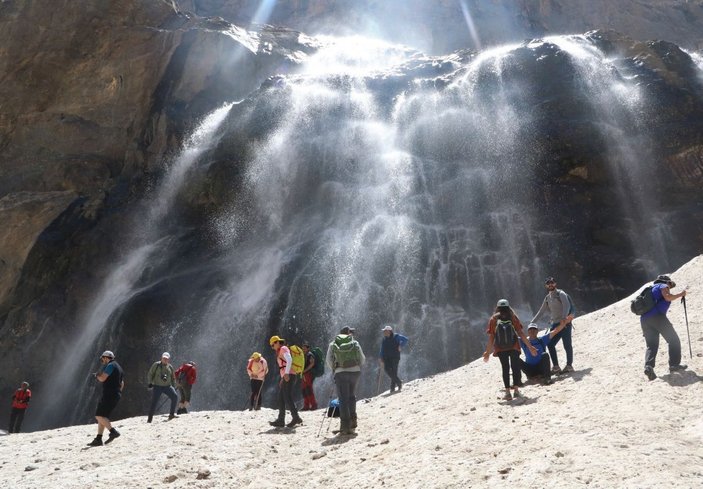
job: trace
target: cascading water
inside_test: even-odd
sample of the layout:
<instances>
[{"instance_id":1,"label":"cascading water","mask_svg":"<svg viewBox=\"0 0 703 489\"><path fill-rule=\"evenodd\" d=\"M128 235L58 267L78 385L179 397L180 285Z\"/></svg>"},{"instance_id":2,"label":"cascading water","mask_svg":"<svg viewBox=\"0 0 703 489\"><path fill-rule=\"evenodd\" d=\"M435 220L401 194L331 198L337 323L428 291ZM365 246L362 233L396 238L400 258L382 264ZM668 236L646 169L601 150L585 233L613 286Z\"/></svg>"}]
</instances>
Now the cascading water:
<instances>
[{"instance_id":1,"label":"cascading water","mask_svg":"<svg viewBox=\"0 0 703 489\"><path fill-rule=\"evenodd\" d=\"M158 254L173 237L163 234L162 221L172 207L178 191L182 186L189 171L201 155L217 143L217 131L233 104L226 104L203 119L186 143L180 154L168 168L164 180L150 201L147 216L140 219L141 225L136 228L135 247L124 256L107 278L102 288L91 305L87 308L78 337L70 342L71 347L64 357L64 364L52 372L49 385L54 394L46 397L49 401L38 406L37 415L40 419L56 416L58 406L65 405L67 397L71 397L72 414L69 421L74 422L81 418L81 412L85 411L86 397L93 394L94 389L90 388L92 376L88 375L99 349L112 348L109 341L98 341L101 336L106 340L111 338L106 327L120 308L142 290L149 288L153 283L142 283L146 269L158 260ZM77 400L74 391L77 379L81 379L83 388L77 390L78 396Z\"/></svg>"},{"instance_id":2,"label":"cascading water","mask_svg":"<svg viewBox=\"0 0 703 489\"><path fill-rule=\"evenodd\" d=\"M295 343L305 340L324 347L342 326L354 326L370 361L360 386L361 395L375 395L377 367L374 362L382 325L389 322L411 338L408 354L401 364L402 377L411 378L451 368L477 357L484 347L484 325L497 299L508 298L523 319L528 319L542 298L541 279L547 274L557 274L562 261L569 258L568 237L579 236L565 198L540 186L552 143L543 135L570 130L568 121L578 119L600 138L596 159L604 159L616 184L621 215L630 223L623 235L649 266L666 266L666 233L639 243L644 230L657 229L655 212L643 199L628 199L628 192L646 193L651 165L646 134L639 123L648 103L624 69L609 61L587 37L559 37L472 54L459 52L443 58L428 58L410 49L361 38L319 38L321 48L302 65L299 74L273 78L243 102L210 116L224 121L216 138L217 121L190 152L186 148L160 186L134 250L111 274L90 309L72 358L81 358L80 369L66 370L57 383L83 376L98 344L143 353L131 366L142 369L156 358L142 358L144 351L172 350L177 362L194 359L199 363L199 379L192 404L197 408L241 408L247 396L246 360L253 350L264 353L273 366L265 401L275 384L275 366L266 338L276 333ZM227 169L232 181L217 182L229 199L205 224L173 215L173 201L188 187L204 187L212 178L211 168ZM136 317L150 326L140 351L129 337ZM554 105L566 106L563 125L556 127ZM327 377L317 389L322 403L331 385ZM200 161L203 151L210 148L206 164Z\"/></svg>"}]
</instances>

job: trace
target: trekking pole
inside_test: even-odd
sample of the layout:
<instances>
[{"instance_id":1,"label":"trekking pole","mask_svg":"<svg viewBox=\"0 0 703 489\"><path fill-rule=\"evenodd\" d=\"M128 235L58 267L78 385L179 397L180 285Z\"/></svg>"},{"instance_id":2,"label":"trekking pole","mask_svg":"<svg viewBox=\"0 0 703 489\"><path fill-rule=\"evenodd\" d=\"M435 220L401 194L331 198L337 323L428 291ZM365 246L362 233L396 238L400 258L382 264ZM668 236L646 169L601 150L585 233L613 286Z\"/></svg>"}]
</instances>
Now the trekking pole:
<instances>
[{"instance_id":1,"label":"trekking pole","mask_svg":"<svg viewBox=\"0 0 703 489\"><path fill-rule=\"evenodd\" d=\"M690 336L689 326L687 314L686 302L685 297L682 297L681 301L684 309L686 327L687 329L687 335L688 339L689 349L690 358L692 359L692 350Z\"/></svg>"},{"instance_id":2,"label":"trekking pole","mask_svg":"<svg viewBox=\"0 0 703 489\"><path fill-rule=\"evenodd\" d=\"M332 394L335 387L333 383L330 389L328 401L326 409L323 409L323 416L319 431L317 436L319 437L321 432L322 428L324 425L325 418L329 412L329 408L332 398ZM328 427L327 431L329 432L329 424ZM330 417L330 425L331 423L331 415ZM332 415L334 413L334 409L333 407L333 411Z\"/></svg>"},{"instance_id":3,"label":"trekking pole","mask_svg":"<svg viewBox=\"0 0 703 489\"><path fill-rule=\"evenodd\" d=\"M379 372L377 384L377 397L380 393L381 384L382 376L382 369L380 365L379 366Z\"/></svg>"}]
</instances>

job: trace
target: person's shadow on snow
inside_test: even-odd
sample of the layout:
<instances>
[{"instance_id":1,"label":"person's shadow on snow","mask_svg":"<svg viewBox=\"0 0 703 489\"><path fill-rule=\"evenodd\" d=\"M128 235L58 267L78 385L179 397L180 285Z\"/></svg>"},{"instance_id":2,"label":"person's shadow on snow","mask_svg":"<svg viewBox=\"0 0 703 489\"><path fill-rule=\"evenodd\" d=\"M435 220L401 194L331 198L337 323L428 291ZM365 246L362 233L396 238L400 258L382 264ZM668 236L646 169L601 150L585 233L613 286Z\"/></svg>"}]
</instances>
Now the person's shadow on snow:
<instances>
[{"instance_id":1,"label":"person's shadow on snow","mask_svg":"<svg viewBox=\"0 0 703 489\"><path fill-rule=\"evenodd\" d=\"M346 435L337 434L337 435L330 438L325 439L321 444L323 446L339 445L350 441L355 438L358 434Z\"/></svg>"},{"instance_id":2,"label":"person's shadow on snow","mask_svg":"<svg viewBox=\"0 0 703 489\"><path fill-rule=\"evenodd\" d=\"M693 370L687 370L683 371L661 375L659 378L668 383L672 386L683 387L695 384L695 383L703 381L703 377L699 375Z\"/></svg>"},{"instance_id":3,"label":"person's shadow on snow","mask_svg":"<svg viewBox=\"0 0 703 489\"><path fill-rule=\"evenodd\" d=\"M563 377L572 377L576 383L577 382L582 381L584 377L591 374L592 370L591 366L588 368L583 369L579 370L575 370L566 376Z\"/></svg>"}]
</instances>

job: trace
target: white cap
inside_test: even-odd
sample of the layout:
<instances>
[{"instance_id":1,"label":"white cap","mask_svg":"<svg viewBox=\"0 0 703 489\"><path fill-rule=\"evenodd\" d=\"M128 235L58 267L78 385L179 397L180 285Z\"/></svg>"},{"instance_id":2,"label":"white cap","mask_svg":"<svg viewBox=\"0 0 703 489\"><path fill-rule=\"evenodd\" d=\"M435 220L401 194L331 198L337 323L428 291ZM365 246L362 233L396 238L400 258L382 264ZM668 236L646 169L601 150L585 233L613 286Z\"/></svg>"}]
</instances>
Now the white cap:
<instances>
[{"instance_id":1,"label":"white cap","mask_svg":"<svg viewBox=\"0 0 703 489\"><path fill-rule=\"evenodd\" d=\"M497 307L509 307L509 303L508 300L504 299L502 299L497 302Z\"/></svg>"},{"instance_id":2,"label":"white cap","mask_svg":"<svg viewBox=\"0 0 703 489\"><path fill-rule=\"evenodd\" d=\"M388 325L387 325L380 331L393 331L393 330L392 326Z\"/></svg>"},{"instance_id":3,"label":"white cap","mask_svg":"<svg viewBox=\"0 0 703 489\"><path fill-rule=\"evenodd\" d=\"M535 323L530 323L527 329L529 330L530 329L539 329L539 326Z\"/></svg>"},{"instance_id":4,"label":"white cap","mask_svg":"<svg viewBox=\"0 0 703 489\"><path fill-rule=\"evenodd\" d=\"M114 359L115 357L114 353L111 351L107 350L102 353L101 357L108 357Z\"/></svg>"},{"instance_id":5,"label":"white cap","mask_svg":"<svg viewBox=\"0 0 703 489\"><path fill-rule=\"evenodd\" d=\"M171 357L169 353L167 352L163 352L161 358L163 358L170 359Z\"/></svg>"}]
</instances>

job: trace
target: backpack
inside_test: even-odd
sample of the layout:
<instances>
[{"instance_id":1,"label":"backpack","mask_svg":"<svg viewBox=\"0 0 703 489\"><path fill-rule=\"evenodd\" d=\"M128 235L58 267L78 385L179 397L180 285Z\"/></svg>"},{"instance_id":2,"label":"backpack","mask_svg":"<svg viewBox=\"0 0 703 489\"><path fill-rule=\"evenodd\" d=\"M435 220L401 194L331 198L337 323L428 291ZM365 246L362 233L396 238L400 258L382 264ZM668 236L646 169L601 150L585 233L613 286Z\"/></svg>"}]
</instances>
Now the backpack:
<instances>
[{"instance_id":1,"label":"backpack","mask_svg":"<svg viewBox=\"0 0 703 489\"><path fill-rule=\"evenodd\" d=\"M517 340L517 336L511 320L504 320L498 319L496 325L494 340L494 344L495 348L504 350L512 348Z\"/></svg>"},{"instance_id":2,"label":"backpack","mask_svg":"<svg viewBox=\"0 0 703 489\"><path fill-rule=\"evenodd\" d=\"M349 335L340 334L334 340L332 348L335 368L349 368L359 366L359 344Z\"/></svg>"},{"instance_id":3,"label":"backpack","mask_svg":"<svg viewBox=\"0 0 703 489\"><path fill-rule=\"evenodd\" d=\"M311 351L315 359L315 363L312 372L314 378L320 377L324 375L325 369L325 361L322 350L318 347L313 347Z\"/></svg>"},{"instance_id":4,"label":"backpack","mask_svg":"<svg viewBox=\"0 0 703 489\"><path fill-rule=\"evenodd\" d=\"M289 347L292 359L292 363L291 372L296 375L299 375L303 373L305 362L305 355L301 347L294 345Z\"/></svg>"},{"instance_id":5,"label":"backpack","mask_svg":"<svg viewBox=\"0 0 703 489\"><path fill-rule=\"evenodd\" d=\"M569 294L564 291L560 289L557 289L557 293L558 292L557 296L561 302L560 296L559 292L564 292L566 295L569 302L569 309L567 315L574 315L576 311L574 303L572 299Z\"/></svg>"},{"instance_id":6,"label":"backpack","mask_svg":"<svg viewBox=\"0 0 703 489\"><path fill-rule=\"evenodd\" d=\"M656 301L652 293L654 285L649 285L642 290L635 298L631 300L630 308L633 313L640 316L648 312L654 308L656 304Z\"/></svg>"}]
</instances>

